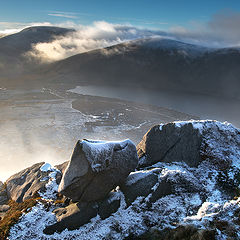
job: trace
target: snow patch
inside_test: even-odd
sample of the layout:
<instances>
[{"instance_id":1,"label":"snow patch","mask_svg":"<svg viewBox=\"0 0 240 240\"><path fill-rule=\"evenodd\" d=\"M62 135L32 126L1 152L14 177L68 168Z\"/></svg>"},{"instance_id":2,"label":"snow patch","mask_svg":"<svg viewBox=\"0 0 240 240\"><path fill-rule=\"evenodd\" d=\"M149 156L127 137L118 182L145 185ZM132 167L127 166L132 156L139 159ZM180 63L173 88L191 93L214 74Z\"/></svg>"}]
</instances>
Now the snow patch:
<instances>
[{"instance_id":1,"label":"snow patch","mask_svg":"<svg viewBox=\"0 0 240 240\"><path fill-rule=\"evenodd\" d=\"M119 147L119 150L124 150L124 149L129 143L133 144L129 139L122 141L102 141L84 140L82 141L83 147L83 151L84 151L93 171L95 172L99 172L104 170L111 164L113 152L116 145L116 143Z\"/></svg>"}]
</instances>

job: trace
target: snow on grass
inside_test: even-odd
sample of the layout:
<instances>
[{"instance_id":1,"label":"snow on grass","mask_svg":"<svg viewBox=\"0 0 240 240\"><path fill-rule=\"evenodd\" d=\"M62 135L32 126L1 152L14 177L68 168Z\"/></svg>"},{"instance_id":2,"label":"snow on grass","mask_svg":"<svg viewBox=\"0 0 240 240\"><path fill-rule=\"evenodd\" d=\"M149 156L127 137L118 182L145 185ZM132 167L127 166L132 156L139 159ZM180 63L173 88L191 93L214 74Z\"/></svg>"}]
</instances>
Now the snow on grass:
<instances>
[{"instance_id":1,"label":"snow on grass","mask_svg":"<svg viewBox=\"0 0 240 240\"><path fill-rule=\"evenodd\" d=\"M46 163L39 169L42 171L49 171L48 179L49 177L49 179L46 185L45 186L46 190L43 192L39 192L40 197L43 199L54 199L56 198L56 194L58 190L58 184L56 182L56 176L58 172L60 172L59 170L53 167L48 163Z\"/></svg>"},{"instance_id":2,"label":"snow on grass","mask_svg":"<svg viewBox=\"0 0 240 240\"><path fill-rule=\"evenodd\" d=\"M205 192L209 199L214 199L213 203L209 201L202 202L201 192L185 193L178 192L161 198L154 203L149 208L148 204L148 197L138 197L133 204L127 207L122 192L118 190L118 196L121 200L121 206L117 212L105 220L101 220L99 216L92 219L90 223L86 224L78 229L73 231L65 230L61 233L55 233L49 236L42 233L44 229L48 224L53 224L56 220L52 212L53 206L49 211L40 203L29 212L22 217L19 223L12 228L10 234L10 239L53 239L57 240L68 239L92 240L109 239L123 239L131 234L140 235L149 229L149 225L153 226L157 229L161 230L167 227L174 228L181 224L186 224L190 223L203 228L209 225L214 216L218 216L223 210L228 213L229 218L233 212L240 200L236 201L229 201L222 199L222 195L215 195L213 190L216 188L215 170L206 165L202 164L197 168L188 168L183 162L176 165L162 163L162 170L157 169L159 173L159 179L163 177L169 177L174 179L174 176L183 175L189 179L193 179L193 176L198 178L200 182L205 188ZM54 193L53 188L49 187L47 196L50 197L49 192ZM150 171L140 171L143 175ZM55 175L53 170L49 175ZM48 184L50 185L52 181L50 180ZM133 172L130 176L135 174Z\"/></svg>"},{"instance_id":3,"label":"snow on grass","mask_svg":"<svg viewBox=\"0 0 240 240\"><path fill-rule=\"evenodd\" d=\"M42 203L38 203L29 213L23 215L18 223L13 226L10 231L9 239L12 240L34 239L48 239L46 238L42 238L43 234L42 232L46 226L55 223L56 221L55 215L50 211L54 209L52 207L48 212Z\"/></svg>"}]
</instances>

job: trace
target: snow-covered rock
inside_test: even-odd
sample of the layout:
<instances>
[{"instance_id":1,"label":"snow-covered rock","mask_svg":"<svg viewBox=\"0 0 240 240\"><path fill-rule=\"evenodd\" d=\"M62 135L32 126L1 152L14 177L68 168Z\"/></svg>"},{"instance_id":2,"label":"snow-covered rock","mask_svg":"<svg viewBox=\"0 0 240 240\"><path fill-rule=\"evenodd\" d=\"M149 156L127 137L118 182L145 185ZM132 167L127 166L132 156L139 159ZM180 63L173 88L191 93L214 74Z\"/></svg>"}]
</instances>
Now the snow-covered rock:
<instances>
[{"instance_id":1,"label":"snow-covered rock","mask_svg":"<svg viewBox=\"0 0 240 240\"><path fill-rule=\"evenodd\" d=\"M129 175L125 181L106 201L105 209L115 201L121 204L117 211L106 217L102 217L99 211L100 207L97 202L93 203L97 208L98 213L94 212L93 217L89 222L74 230L66 229L59 233L55 232L51 235L47 235L42 231L48 226L57 224L58 219L57 212L62 209L54 210L58 207L50 203L50 207L46 208L40 203L29 212L21 217L20 221L11 228L9 239L13 240L18 239L41 239L45 240L80 239L88 240L115 239L119 240L128 239L136 239L142 236L148 239L153 235L161 239L181 239L186 235L195 239L235 239L240 239L240 223L239 219L240 207L239 189L240 185L240 144L239 130L230 124L213 121L190 121L186 122L173 122L173 129L191 125L191 131L186 127L188 135L196 130L201 138L200 151L201 160L195 165L190 167L189 162L176 160L169 162L159 161ZM57 183L49 178L46 188L49 192L48 196L54 196ZM162 194L161 185L168 182L170 190L167 194ZM104 171L100 166L98 174ZM165 129L164 124L157 129ZM51 198L45 201L51 202ZM49 187L51 184L56 187ZM51 211L55 210L56 215ZM53 174L53 169L49 174Z\"/></svg>"},{"instance_id":2,"label":"snow-covered rock","mask_svg":"<svg viewBox=\"0 0 240 240\"><path fill-rule=\"evenodd\" d=\"M35 164L34 165L15 174L9 178L6 182L8 198L14 200L18 202L21 202L25 200L33 197L35 193L39 191L43 191L45 188L46 183L48 182L49 178L48 174L50 169L46 168L44 162L39 163Z\"/></svg>"},{"instance_id":3,"label":"snow-covered rock","mask_svg":"<svg viewBox=\"0 0 240 240\"><path fill-rule=\"evenodd\" d=\"M112 142L92 141L85 140L81 141L78 141L75 147L72 157L60 183L59 192L75 201L86 202L96 201L102 199L121 182L124 181L131 171L134 171L138 163L138 159L135 145L130 140L126 140L121 142Z\"/></svg>"},{"instance_id":4,"label":"snow-covered rock","mask_svg":"<svg viewBox=\"0 0 240 240\"><path fill-rule=\"evenodd\" d=\"M240 146L240 131L230 124L216 121L207 120L196 121L192 121L174 122L163 125L164 124L157 125L150 129L145 135L137 147L139 158L140 158L139 167L146 167L158 162L184 162L192 167L198 166L202 161L207 159L215 162L219 166L225 168L233 161L239 159L240 153L239 144Z\"/></svg>"},{"instance_id":5,"label":"snow-covered rock","mask_svg":"<svg viewBox=\"0 0 240 240\"><path fill-rule=\"evenodd\" d=\"M120 205L120 194L116 192L110 192L108 196L103 200L97 202L83 203L77 202L79 203L72 203L68 206L64 208L58 208L52 212L56 215L57 222L51 225L46 227L43 232L46 234L52 234L55 232L61 232L66 229L73 230L78 228L85 224L90 222L91 219L99 215L101 219L105 219L109 217L113 213L117 211Z\"/></svg>"}]
</instances>

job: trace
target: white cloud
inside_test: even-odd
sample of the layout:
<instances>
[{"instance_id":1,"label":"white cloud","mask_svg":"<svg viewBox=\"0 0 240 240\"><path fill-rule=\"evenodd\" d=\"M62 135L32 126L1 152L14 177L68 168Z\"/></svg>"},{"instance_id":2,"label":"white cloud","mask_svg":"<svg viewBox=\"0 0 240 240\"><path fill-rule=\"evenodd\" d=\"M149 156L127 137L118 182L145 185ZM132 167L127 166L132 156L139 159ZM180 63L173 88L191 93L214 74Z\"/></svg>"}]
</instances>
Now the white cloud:
<instances>
[{"instance_id":1,"label":"white cloud","mask_svg":"<svg viewBox=\"0 0 240 240\"><path fill-rule=\"evenodd\" d=\"M56 38L55 40L49 43L41 43L34 45L32 51L28 52L27 55L28 56L37 58L43 61L54 61L58 60L80 53L117 44L125 41L140 38L152 36L156 34L156 33L147 30L141 29L136 28L132 26L128 26L113 24L103 21L98 21L89 26L77 25L73 23L69 22L68 25L76 29L76 32L72 32L65 36Z\"/></svg>"},{"instance_id":2,"label":"white cloud","mask_svg":"<svg viewBox=\"0 0 240 240\"><path fill-rule=\"evenodd\" d=\"M28 23L16 22L0 22L0 34L8 35L11 34L16 33L28 27L37 26L51 26L53 25L49 22L32 22Z\"/></svg>"},{"instance_id":3,"label":"white cloud","mask_svg":"<svg viewBox=\"0 0 240 240\"><path fill-rule=\"evenodd\" d=\"M49 16L60 17L73 19L77 19L78 17L73 15L69 15L61 13L50 13L48 14Z\"/></svg>"},{"instance_id":4,"label":"white cloud","mask_svg":"<svg viewBox=\"0 0 240 240\"><path fill-rule=\"evenodd\" d=\"M188 28L180 26L175 26L170 29L169 33L181 40L189 41L195 43L207 46L215 47L219 47L240 46L240 12L229 10L224 10L217 13L212 16L209 21L205 23L201 22L196 22L198 21L191 22L191 28Z\"/></svg>"},{"instance_id":5,"label":"white cloud","mask_svg":"<svg viewBox=\"0 0 240 240\"><path fill-rule=\"evenodd\" d=\"M205 46L216 47L240 46L240 12L224 11L211 16L213 17L207 22L191 22L191 27L175 26L170 27L167 32L152 30L151 29L135 27L128 24L114 24L104 21L98 21L86 26L77 24L73 21L66 21L54 25L56 26L76 29L76 32L72 32L65 36L56 38L55 40L49 43L41 43L34 45L32 51L26 54L27 56L36 58L42 61L55 61L80 53L117 44L125 41L153 36L162 36L177 40ZM0 22L0 34L10 34L31 26L52 26L52 24L48 22L23 23L13 22ZM73 16L74 17L80 14L78 13L62 12L52 11L51 14L57 14Z\"/></svg>"}]
</instances>

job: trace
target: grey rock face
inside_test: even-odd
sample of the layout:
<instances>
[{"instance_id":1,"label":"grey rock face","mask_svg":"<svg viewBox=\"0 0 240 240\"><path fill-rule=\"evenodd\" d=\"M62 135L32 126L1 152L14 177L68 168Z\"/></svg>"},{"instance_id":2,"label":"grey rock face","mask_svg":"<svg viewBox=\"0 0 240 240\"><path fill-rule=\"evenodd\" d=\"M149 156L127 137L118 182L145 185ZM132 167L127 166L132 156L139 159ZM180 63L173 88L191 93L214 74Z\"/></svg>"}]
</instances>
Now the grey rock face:
<instances>
[{"instance_id":1,"label":"grey rock face","mask_svg":"<svg viewBox=\"0 0 240 240\"><path fill-rule=\"evenodd\" d=\"M105 219L109 217L111 214L116 212L120 206L120 196L118 192L110 192L106 198L100 202L98 202L98 213L101 218L101 219Z\"/></svg>"},{"instance_id":2,"label":"grey rock face","mask_svg":"<svg viewBox=\"0 0 240 240\"><path fill-rule=\"evenodd\" d=\"M138 159L136 147L129 139L121 142L105 142L82 140L84 141L78 141L76 145L71 159L65 171L59 187L59 192L75 201L86 202L96 201L105 198L109 192L126 179L130 172L135 170L138 163Z\"/></svg>"},{"instance_id":3,"label":"grey rock face","mask_svg":"<svg viewBox=\"0 0 240 240\"><path fill-rule=\"evenodd\" d=\"M37 191L46 189L45 188L45 186L48 179L48 172L44 172L40 170L41 166L45 163L43 162L34 165L12 176L6 181L8 198L14 200L18 202L21 202L32 197Z\"/></svg>"},{"instance_id":4,"label":"grey rock face","mask_svg":"<svg viewBox=\"0 0 240 240\"><path fill-rule=\"evenodd\" d=\"M198 184L198 179L191 175L187 175L183 172L173 171L165 172L165 168L154 168L150 170L139 171L131 173L126 180L125 183L120 186L120 189L124 194L127 205L131 205L135 201L137 197L144 197L147 203L151 204L155 202L159 199L168 195L173 194L180 195L184 193L195 193L203 191L202 186Z\"/></svg>"},{"instance_id":5,"label":"grey rock face","mask_svg":"<svg viewBox=\"0 0 240 240\"><path fill-rule=\"evenodd\" d=\"M120 205L120 198L119 193L115 192L110 192L108 196L103 200L99 202L89 203L73 203L68 206L64 208L59 208L54 211L57 219L57 223L46 227L44 231L45 234L52 234L55 232L60 232L67 228L68 230L72 230L76 229L85 224L89 222L91 218L95 217L98 213L102 220L108 217L113 213L116 212Z\"/></svg>"},{"instance_id":6,"label":"grey rock face","mask_svg":"<svg viewBox=\"0 0 240 240\"><path fill-rule=\"evenodd\" d=\"M6 188L6 187L0 180L0 205L6 204L8 200Z\"/></svg>"},{"instance_id":7,"label":"grey rock face","mask_svg":"<svg viewBox=\"0 0 240 240\"><path fill-rule=\"evenodd\" d=\"M97 214L97 207L94 205L90 203L83 203L85 204L78 203L74 203L65 208L60 208L55 210L54 212L56 215L58 222L45 228L44 231L45 234L52 234L55 232L60 232L67 228L67 229L72 230L76 229L85 224L89 222L91 218L95 217Z\"/></svg>"},{"instance_id":8,"label":"grey rock face","mask_svg":"<svg viewBox=\"0 0 240 240\"><path fill-rule=\"evenodd\" d=\"M172 193L172 184L169 182L165 180L161 181L159 181L159 174L161 173L161 169L157 168L156 169L145 171L134 172L130 174L126 180L126 182L120 186L121 191L124 193L125 199L127 204L129 205L138 197L146 197L151 194L151 196L149 199L150 202L154 202L158 199L164 196L168 195Z\"/></svg>"},{"instance_id":9,"label":"grey rock face","mask_svg":"<svg viewBox=\"0 0 240 240\"><path fill-rule=\"evenodd\" d=\"M69 163L69 161L66 161L61 164L55 166L55 168L56 168L61 172L57 172L56 179L56 183L59 184L60 184L62 177Z\"/></svg>"},{"instance_id":10,"label":"grey rock face","mask_svg":"<svg viewBox=\"0 0 240 240\"><path fill-rule=\"evenodd\" d=\"M0 180L0 205L6 204L8 200L6 187L5 184L3 184Z\"/></svg>"},{"instance_id":11,"label":"grey rock face","mask_svg":"<svg viewBox=\"0 0 240 240\"><path fill-rule=\"evenodd\" d=\"M174 123L169 123L163 126L157 125L150 129L145 135L142 140L137 146L138 155L140 159L139 163L139 167L150 166L158 162L184 162L192 167L196 167L201 160L200 150L202 138L200 133L198 129L195 129L191 123L185 124L182 126L178 126Z\"/></svg>"}]
</instances>

